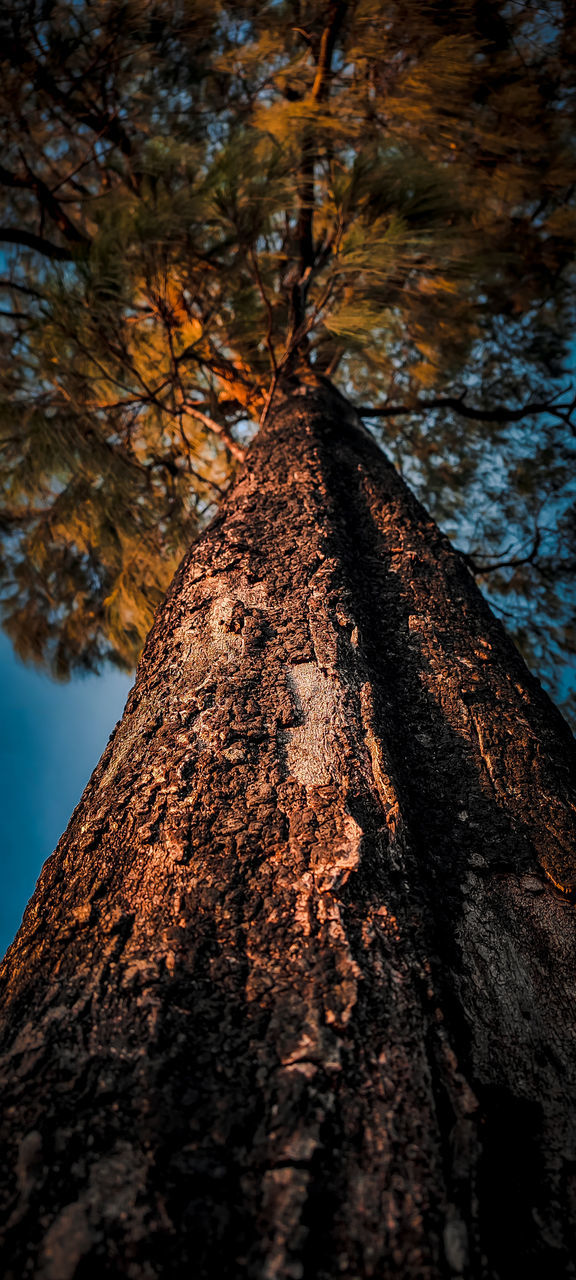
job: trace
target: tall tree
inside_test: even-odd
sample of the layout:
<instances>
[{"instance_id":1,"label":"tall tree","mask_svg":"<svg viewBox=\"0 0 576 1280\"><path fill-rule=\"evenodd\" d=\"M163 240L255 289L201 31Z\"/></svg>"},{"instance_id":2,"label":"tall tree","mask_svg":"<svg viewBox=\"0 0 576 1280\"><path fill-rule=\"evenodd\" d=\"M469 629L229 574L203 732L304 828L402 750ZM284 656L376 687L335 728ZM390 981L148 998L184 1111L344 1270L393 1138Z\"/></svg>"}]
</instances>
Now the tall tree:
<instances>
[{"instance_id":1,"label":"tall tree","mask_svg":"<svg viewBox=\"0 0 576 1280\"><path fill-rule=\"evenodd\" d=\"M13 77L6 109L17 123L5 187L13 206L4 242L21 247L10 288L35 301L18 309L6 467L8 556L20 595L6 610L10 630L62 669L112 653L129 662L168 563L235 466L239 473L217 516L186 557L154 622L125 715L39 885L5 965L2 1075L5 1104L4 1271L9 1277L170 1276L293 1278L566 1276L573 1274L574 886L574 745L569 732L473 584L474 557L455 552L385 457L359 416L392 423L392 449L404 420L433 400L436 425L410 431L410 468L446 515L481 493L482 467L516 472L516 495L544 486L544 462L563 521L562 462L552 448L570 431L571 397L552 398L548 371L568 313L571 76L565 59L572 35L558 6L359 5L101 6L14 7L8 19ZM488 374L518 398L478 404ZM507 558L537 562L544 530L536 526L533 551ZM261 426L244 460L249 424Z\"/></svg>"},{"instance_id":2,"label":"tall tree","mask_svg":"<svg viewBox=\"0 0 576 1280\"><path fill-rule=\"evenodd\" d=\"M553 887L574 885L573 739L487 608L465 567L334 391L303 386L271 416L219 517L185 560L152 630L125 714L55 855L49 860L3 972L4 1275L60 1280L77 1276L262 1277L518 1277L573 1275L574 910Z\"/></svg>"}]
</instances>

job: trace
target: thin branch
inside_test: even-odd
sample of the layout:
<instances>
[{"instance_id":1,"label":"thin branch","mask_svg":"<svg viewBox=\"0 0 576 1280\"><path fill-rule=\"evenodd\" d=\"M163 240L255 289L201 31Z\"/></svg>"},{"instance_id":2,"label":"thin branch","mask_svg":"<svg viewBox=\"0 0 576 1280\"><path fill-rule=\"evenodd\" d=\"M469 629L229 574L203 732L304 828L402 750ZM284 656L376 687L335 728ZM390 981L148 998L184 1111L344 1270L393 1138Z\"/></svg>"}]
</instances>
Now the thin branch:
<instances>
[{"instance_id":1,"label":"thin branch","mask_svg":"<svg viewBox=\"0 0 576 1280\"><path fill-rule=\"evenodd\" d=\"M548 413L569 424L576 407L576 397L565 403L558 403L558 396L554 396L542 401L533 401L516 408L500 405L478 407L466 404L465 394L460 396L443 396L428 400L420 400L411 405L360 406L357 411L362 418L388 418L405 415L412 415L440 409L449 409L466 418L478 421L491 421L505 423L514 423L536 414Z\"/></svg>"},{"instance_id":2,"label":"thin branch","mask_svg":"<svg viewBox=\"0 0 576 1280\"><path fill-rule=\"evenodd\" d=\"M212 344L210 340L210 353L208 357L195 352L193 344L188 347L174 359L179 366L185 359L190 359L201 365L202 369L207 369L221 379L232 383L237 382L250 391L254 391L252 381L236 368L232 362L213 349Z\"/></svg>"},{"instance_id":3,"label":"thin branch","mask_svg":"<svg viewBox=\"0 0 576 1280\"><path fill-rule=\"evenodd\" d=\"M269 353L272 369L272 377L259 420L259 426L262 427L266 421L273 401L278 381L279 369L273 342L273 312L271 303L264 287L257 259L253 248L250 249L250 255L256 281L267 315L267 330L265 341Z\"/></svg>"},{"instance_id":4,"label":"thin branch","mask_svg":"<svg viewBox=\"0 0 576 1280\"><path fill-rule=\"evenodd\" d=\"M45 296L36 289L18 282L5 278L0 278L0 289L11 290L33 297L41 301L46 301Z\"/></svg>"},{"instance_id":5,"label":"thin branch","mask_svg":"<svg viewBox=\"0 0 576 1280\"><path fill-rule=\"evenodd\" d=\"M273 312L269 297L265 291L257 259L253 248L250 248L250 256L256 281L267 315L267 331L265 339L266 345L269 352L272 368L275 374L277 370L277 362L272 339L273 327Z\"/></svg>"},{"instance_id":6,"label":"thin branch","mask_svg":"<svg viewBox=\"0 0 576 1280\"><path fill-rule=\"evenodd\" d=\"M173 478L177 478L181 476L182 470L171 458L164 458L158 455L153 455L151 461L145 464L145 469L150 470L159 469L167 471ZM225 490L215 482L194 469L187 458L186 463L186 470L196 479L219 494L221 498L225 496ZM182 433L185 443L190 447L184 432Z\"/></svg>"},{"instance_id":7,"label":"thin branch","mask_svg":"<svg viewBox=\"0 0 576 1280\"><path fill-rule=\"evenodd\" d=\"M51 259L69 262L73 260L74 254L68 247L55 244L44 237L21 228L7 227L0 227L0 242L9 243L28 248L39 253Z\"/></svg>"},{"instance_id":8,"label":"thin branch","mask_svg":"<svg viewBox=\"0 0 576 1280\"><path fill-rule=\"evenodd\" d=\"M328 365L324 371L324 376L330 378L335 375L345 355L345 348L337 348L332 357Z\"/></svg>"},{"instance_id":9,"label":"thin branch","mask_svg":"<svg viewBox=\"0 0 576 1280\"><path fill-rule=\"evenodd\" d=\"M317 155L316 140L312 126L305 130L302 142L300 170L297 179L298 213L296 236L299 252L299 278L293 285L291 291L291 332L289 346L293 349L293 341L297 332L301 343L306 332L303 328L307 293L316 262L313 227L315 202L315 174ZM313 84L310 95L310 102L315 105L319 104L327 94L333 54L336 42L347 8L345 0L333 0L328 9L328 21L321 37Z\"/></svg>"},{"instance_id":10,"label":"thin branch","mask_svg":"<svg viewBox=\"0 0 576 1280\"><path fill-rule=\"evenodd\" d=\"M0 308L0 317L18 320L34 321L34 317L28 313L8 310Z\"/></svg>"},{"instance_id":11,"label":"thin branch","mask_svg":"<svg viewBox=\"0 0 576 1280\"><path fill-rule=\"evenodd\" d=\"M322 34L315 78L311 93L312 101L316 103L321 101L325 95L331 68L331 63L336 41L347 9L347 3L341 1L330 4L330 11L329 22Z\"/></svg>"},{"instance_id":12,"label":"thin branch","mask_svg":"<svg viewBox=\"0 0 576 1280\"><path fill-rule=\"evenodd\" d=\"M516 568L526 564L534 564L539 551L542 539L542 531L538 528L535 532L532 548L529 553L523 556L517 556L480 565L473 555L467 553L463 553L472 572L476 575L482 575L506 568Z\"/></svg>"},{"instance_id":13,"label":"thin branch","mask_svg":"<svg viewBox=\"0 0 576 1280\"><path fill-rule=\"evenodd\" d=\"M330 279L326 284L322 293L311 314L308 318L304 318L297 329L289 333L285 350L277 367L277 376L290 362L291 357L303 340L314 327L319 316L330 300L335 280Z\"/></svg>"},{"instance_id":14,"label":"thin branch","mask_svg":"<svg viewBox=\"0 0 576 1280\"><path fill-rule=\"evenodd\" d=\"M263 427L268 417L274 398L279 378L280 369L277 366L274 371L259 420L259 428Z\"/></svg>"},{"instance_id":15,"label":"thin branch","mask_svg":"<svg viewBox=\"0 0 576 1280\"><path fill-rule=\"evenodd\" d=\"M91 241L74 224L63 209L61 205L45 182L34 173L23 155L21 157L26 174L15 173L0 164L0 184L13 189L25 190L31 192L36 198L43 214L47 214L56 224L66 240L73 244L87 247ZM25 236L29 234L25 231L20 234ZM48 256L56 256L52 251ZM47 253L47 249L43 249L43 253Z\"/></svg>"},{"instance_id":16,"label":"thin branch","mask_svg":"<svg viewBox=\"0 0 576 1280\"><path fill-rule=\"evenodd\" d=\"M52 74L44 64L32 56L24 42L18 39L8 39L5 43L4 52L13 64L28 72L33 83L72 115L78 122L87 126L101 136L106 136L127 158L133 155L133 144L120 122L116 112L110 113L100 110L92 103L80 100L76 96L84 87L83 82L70 76L72 88L65 90L60 87Z\"/></svg>"},{"instance_id":17,"label":"thin branch","mask_svg":"<svg viewBox=\"0 0 576 1280\"><path fill-rule=\"evenodd\" d=\"M95 161L94 149L97 144L104 135L101 131L93 139L88 152L86 153L85 158L80 161L66 174L58 179L50 189L53 194L61 187L73 181L73 180L81 170ZM75 190L81 192L87 199L91 198L91 194L83 184L77 183L73 183Z\"/></svg>"},{"instance_id":18,"label":"thin branch","mask_svg":"<svg viewBox=\"0 0 576 1280\"><path fill-rule=\"evenodd\" d=\"M191 416L202 422L207 428L221 438L231 454L239 461L243 462L245 459L245 451L233 438L226 427L218 423L207 415L197 409L193 401L184 401L182 407Z\"/></svg>"},{"instance_id":19,"label":"thin branch","mask_svg":"<svg viewBox=\"0 0 576 1280\"><path fill-rule=\"evenodd\" d=\"M45 182L33 172L22 153L21 158L26 170L26 179L21 181L21 185L33 192L36 197L41 208L56 224L66 240L71 243L89 247L90 239L78 229L63 209L59 202Z\"/></svg>"}]
</instances>

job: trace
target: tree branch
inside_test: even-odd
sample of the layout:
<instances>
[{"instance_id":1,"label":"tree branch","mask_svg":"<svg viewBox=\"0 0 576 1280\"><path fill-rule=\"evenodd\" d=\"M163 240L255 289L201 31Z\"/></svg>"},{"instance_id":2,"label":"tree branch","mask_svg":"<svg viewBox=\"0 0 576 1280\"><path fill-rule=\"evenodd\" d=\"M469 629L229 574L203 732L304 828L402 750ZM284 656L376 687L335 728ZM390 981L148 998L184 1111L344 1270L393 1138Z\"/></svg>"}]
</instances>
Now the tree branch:
<instances>
[{"instance_id":1,"label":"tree branch","mask_svg":"<svg viewBox=\"0 0 576 1280\"><path fill-rule=\"evenodd\" d=\"M30 191L36 198L42 211L47 214L55 223L66 240L77 245L89 246L90 241L72 222L47 184L33 172L24 156L21 157L25 170L25 175L17 174L0 165L0 184L13 188Z\"/></svg>"},{"instance_id":2,"label":"tree branch","mask_svg":"<svg viewBox=\"0 0 576 1280\"><path fill-rule=\"evenodd\" d=\"M411 405L359 406L357 411L362 418L386 418L416 414L441 409L450 409L462 416L477 421L492 421L504 423L514 423L539 413L549 413L568 423L576 407L576 397L565 403L558 403L558 395L542 401L533 401L516 408L500 405L478 407L467 404L464 395L439 397L429 400L421 400Z\"/></svg>"},{"instance_id":3,"label":"tree branch","mask_svg":"<svg viewBox=\"0 0 576 1280\"><path fill-rule=\"evenodd\" d=\"M289 346L291 346L294 336L301 331L304 322L307 291L315 264L315 256L313 228L315 197L316 142L313 127L309 126L305 131L302 142L300 171L297 178L298 214L296 233L299 255L299 279L293 284L291 292L291 304L292 316ZM321 37L314 80L309 99L315 106L326 96L334 49L339 32L348 5L342 0L333 1L328 8L328 21Z\"/></svg>"},{"instance_id":4,"label":"tree branch","mask_svg":"<svg viewBox=\"0 0 576 1280\"><path fill-rule=\"evenodd\" d=\"M4 277L0 279L0 289L21 293L35 298L41 301L45 301L45 296L38 290L22 283Z\"/></svg>"},{"instance_id":5,"label":"tree branch","mask_svg":"<svg viewBox=\"0 0 576 1280\"><path fill-rule=\"evenodd\" d=\"M206 356L195 351L193 345L188 347L176 357L175 363L178 367L185 360L192 360L224 381L231 383L239 383L249 391L253 391L253 382L237 369L233 362L214 349L210 340L210 355Z\"/></svg>"},{"instance_id":6,"label":"tree branch","mask_svg":"<svg viewBox=\"0 0 576 1280\"><path fill-rule=\"evenodd\" d=\"M322 100L325 94L335 45L348 5L342 0L338 0L330 5L328 26L324 29L321 39L315 79L311 93L312 101L316 103Z\"/></svg>"},{"instance_id":7,"label":"tree branch","mask_svg":"<svg viewBox=\"0 0 576 1280\"><path fill-rule=\"evenodd\" d=\"M73 87L69 90L61 89L50 71L33 55L23 42L17 39L10 39L4 43L4 52L13 64L29 72L32 81L38 89L43 90L52 100L65 108L78 122L87 126L102 136L106 136L127 158L133 155L133 144L121 125L116 114L98 110L93 104L77 101L78 81L71 78Z\"/></svg>"},{"instance_id":8,"label":"tree branch","mask_svg":"<svg viewBox=\"0 0 576 1280\"><path fill-rule=\"evenodd\" d=\"M252 247L250 250L250 257L258 289L267 314L267 329L265 341L270 357L271 364L273 372L276 373L277 369L277 363L273 341L273 312L271 303L264 287L256 255Z\"/></svg>"},{"instance_id":9,"label":"tree branch","mask_svg":"<svg viewBox=\"0 0 576 1280\"><path fill-rule=\"evenodd\" d=\"M542 539L542 531L538 528L535 532L532 548L528 554L509 558L481 565L471 553L462 552L473 574L482 575L510 567L515 568L527 564L533 564L538 554Z\"/></svg>"},{"instance_id":10,"label":"tree branch","mask_svg":"<svg viewBox=\"0 0 576 1280\"><path fill-rule=\"evenodd\" d=\"M193 417L200 421L211 431L221 438L231 454L242 463L245 459L245 451L233 438L226 427L218 423L207 415L197 409L193 401L184 401L182 408Z\"/></svg>"},{"instance_id":11,"label":"tree branch","mask_svg":"<svg viewBox=\"0 0 576 1280\"><path fill-rule=\"evenodd\" d=\"M41 236L20 228L8 227L0 227L0 242L9 243L29 248L51 259L65 261L72 261L74 255L68 247L57 245Z\"/></svg>"}]
</instances>

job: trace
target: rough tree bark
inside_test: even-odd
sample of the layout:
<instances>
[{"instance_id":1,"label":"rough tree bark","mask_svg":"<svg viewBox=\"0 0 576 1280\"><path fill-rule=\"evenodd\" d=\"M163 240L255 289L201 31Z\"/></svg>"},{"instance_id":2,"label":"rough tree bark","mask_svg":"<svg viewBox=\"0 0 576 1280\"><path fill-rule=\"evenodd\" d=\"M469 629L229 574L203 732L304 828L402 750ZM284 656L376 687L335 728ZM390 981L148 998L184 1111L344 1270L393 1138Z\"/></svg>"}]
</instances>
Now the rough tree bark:
<instances>
[{"instance_id":1,"label":"rough tree bark","mask_svg":"<svg viewBox=\"0 0 576 1280\"><path fill-rule=\"evenodd\" d=\"M574 810L569 799L570 732L484 603L467 569L335 391L299 386L284 400L255 444L223 510L183 563L150 635L125 713L39 885L5 964L1 1079L5 1110L3 1201L5 1280L89 1280L93 1277L307 1280L561 1277L574 1275L574 912L567 892L574 884Z\"/></svg>"}]
</instances>

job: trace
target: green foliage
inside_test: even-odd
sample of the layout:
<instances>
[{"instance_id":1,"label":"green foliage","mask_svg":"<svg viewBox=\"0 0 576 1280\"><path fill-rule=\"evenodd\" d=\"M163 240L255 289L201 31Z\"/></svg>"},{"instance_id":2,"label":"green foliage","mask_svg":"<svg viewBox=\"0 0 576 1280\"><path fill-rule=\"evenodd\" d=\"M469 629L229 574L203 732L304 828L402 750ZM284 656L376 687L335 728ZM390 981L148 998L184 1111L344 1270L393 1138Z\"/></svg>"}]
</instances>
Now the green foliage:
<instances>
[{"instance_id":1,"label":"green foliage","mask_svg":"<svg viewBox=\"0 0 576 1280\"><path fill-rule=\"evenodd\" d=\"M404 412L383 418L383 442L439 518L468 550L501 606L530 627L540 662L573 642L567 618L567 588L574 574L573 526L570 522L570 415L464 417L453 406L424 411L418 406L467 391L466 404L547 402L562 371L569 329L576 214L574 207L574 35L568 7L444 2L380 5L376 0L209 4L202 0L106 0L101 4L11 0L1 18L4 56L0 111L6 144L0 173L2 270L1 481L3 488L4 624L22 656L46 663L59 675L109 659L131 666L178 558L225 488L249 424L257 424L282 374L305 369L332 377L361 405L401 404Z\"/></svg>"}]
</instances>

